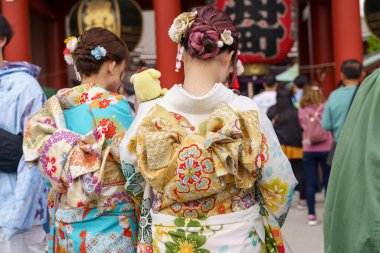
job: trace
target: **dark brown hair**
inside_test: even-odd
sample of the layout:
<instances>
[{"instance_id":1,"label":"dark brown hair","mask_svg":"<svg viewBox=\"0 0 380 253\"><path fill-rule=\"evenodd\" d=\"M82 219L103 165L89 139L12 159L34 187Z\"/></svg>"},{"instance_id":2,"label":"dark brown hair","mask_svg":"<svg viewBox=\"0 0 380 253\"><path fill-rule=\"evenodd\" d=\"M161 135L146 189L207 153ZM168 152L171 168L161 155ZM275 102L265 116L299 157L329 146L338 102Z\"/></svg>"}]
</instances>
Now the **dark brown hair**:
<instances>
[{"instance_id":1,"label":"dark brown hair","mask_svg":"<svg viewBox=\"0 0 380 253\"><path fill-rule=\"evenodd\" d=\"M231 60L233 65L233 72L228 77L228 83L231 85L237 74L237 57L239 40L237 27L233 23L229 16L224 12L210 6L196 8L197 15L193 23L185 35L181 43L189 54L194 57L205 60L213 58L226 51L234 51L234 53ZM233 39L233 43L230 45L225 44L220 49L217 44L224 30L229 30Z\"/></svg>"},{"instance_id":2,"label":"dark brown hair","mask_svg":"<svg viewBox=\"0 0 380 253\"><path fill-rule=\"evenodd\" d=\"M238 36L237 27L233 23L229 16L224 12L209 6L197 8L197 15L193 23L185 35L182 43L185 49L191 56L203 59L213 58L221 53L225 51L234 51L235 53L234 58L236 58L238 47ZM225 44L220 49L217 44L220 39L220 37L224 30L230 30L233 38L233 42L230 46Z\"/></svg>"},{"instance_id":3,"label":"dark brown hair","mask_svg":"<svg viewBox=\"0 0 380 253\"><path fill-rule=\"evenodd\" d=\"M79 73L89 76L89 75L98 73L102 64L108 61L114 61L118 64L121 64L124 60L128 61L129 56L129 52L125 42L113 33L106 29L102 28L91 28L83 33L79 38L78 45L73 54L75 65ZM94 56L90 54L92 50L98 46L103 47L107 50L106 56L101 58L100 60L96 60Z\"/></svg>"},{"instance_id":4,"label":"dark brown hair","mask_svg":"<svg viewBox=\"0 0 380 253\"><path fill-rule=\"evenodd\" d=\"M14 33L11 26L7 20L4 16L0 14L0 37L2 38L6 38L6 42L4 46L5 47L11 40L14 34Z\"/></svg>"}]
</instances>

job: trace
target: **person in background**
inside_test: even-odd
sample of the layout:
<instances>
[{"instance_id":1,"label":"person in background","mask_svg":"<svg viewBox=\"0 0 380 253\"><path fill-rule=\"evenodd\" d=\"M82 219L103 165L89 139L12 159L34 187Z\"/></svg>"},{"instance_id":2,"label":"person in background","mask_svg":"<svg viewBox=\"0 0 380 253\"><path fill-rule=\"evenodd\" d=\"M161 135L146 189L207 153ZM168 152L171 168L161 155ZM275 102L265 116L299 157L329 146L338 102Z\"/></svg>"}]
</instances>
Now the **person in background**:
<instances>
[{"instance_id":1,"label":"person in background","mask_svg":"<svg viewBox=\"0 0 380 253\"><path fill-rule=\"evenodd\" d=\"M124 96L125 96L126 99L132 111L132 112L134 116L136 111L135 108L135 102L136 100L134 88L133 86L125 77L121 85L118 90L118 93Z\"/></svg>"},{"instance_id":2,"label":"person in background","mask_svg":"<svg viewBox=\"0 0 380 253\"><path fill-rule=\"evenodd\" d=\"M326 103L325 108L322 115L322 125L325 130L333 132L334 139L334 143L331 149L331 152L329 156L328 161L331 165L335 150L336 145L338 141L341 130L345 122L347 115L356 92L358 88L359 83L362 76L362 71L363 65L357 60L353 59L344 61L341 66L341 74L343 86L331 93Z\"/></svg>"},{"instance_id":3,"label":"person in background","mask_svg":"<svg viewBox=\"0 0 380 253\"><path fill-rule=\"evenodd\" d=\"M47 191L44 185L40 174L36 166L28 168L23 157L21 157L12 170L8 167L4 167L0 168L0 251L3 253L18 253L45 252L46 242L46 234L43 228L43 224L47 223ZM39 76L40 68L34 65L24 62L8 62L4 61L3 53L4 49L11 41L13 33L11 26L4 17L0 14L0 116L1 114L0 129L16 136L23 136L26 130L25 128L27 119L42 107L46 99L44 94L36 78ZM18 144L22 154L22 140ZM0 142L4 142L6 138L1 138ZM3 148L0 152L4 152Z\"/></svg>"},{"instance_id":4,"label":"person in background","mask_svg":"<svg viewBox=\"0 0 380 253\"><path fill-rule=\"evenodd\" d=\"M300 75L296 77L293 82L292 89L293 94L292 99L293 104L297 109L300 108L300 102L303 92L304 86L310 83L307 77L302 75Z\"/></svg>"},{"instance_id":5,"label":"person in background","mask_svg":"<svg viewBox=\"0 0 380 253\"><path fill-rule=\"evenodd\" d=\"M325 100L321 89L316 85L305 87L300 103L301 108L298 111L298 115L300 124L303 129L303 162L306 178L306 192L308 211L308 225L316 225L318 223L315 210L315 193L319 183L318 165L321 165L323 172L323 184L326 192L330 171L330 167L327 163L327 159L333 140L331 132L328 132L323 129L321 123L321 119Z\"/></svg>"},{"instance_id":6,"label":"person in background","mask_svg":"<svg viewBox=\"0 0 380 253\"><path fill-rule=\"evenodd\" d=\"M276 93L278 86L277 82L274 76L266 76L264 80L263 87L264 85L264 91L259 94L254 96L253 100L266 115L268 110L271 106L272 106L276 104Z\"/></svg>"},{"instance_id":7,"label":"person in background","mask_svg":"<svg viewBox=\"0 0 380 253\"><path fill-rule=\"evenodd\" d=\"M54 96L35 114L28 121L23 147L26 161L31 164L37 164L41 173L50 186L49 199L49 210L53 223L49 248L49 252L107 252L134 253L137 239L136 206L124 188L126 180L122 172L119 156L119 144L133 120L129 106L124 96L115 93L125 75L129 54L128 49L124 41L111 32L103 28L92 28L84 32L79 39L71 37L66 40L65 58L67 63L75 66L76 74L81 81L80 85L70 89L62 89Z\"/></svg>"},{"instance_id":8,"label":"person in background","mask_svg":"<svg viewBox=\"0 0 380 253\"><path fill-rule=\"evenodd\" d=\"M285 154L289 160L292 166L292 168L298 182L296 190L300 192L300 200L297 206L298 209L305 209L306 205L306 191L305 172L303 167L302 130L298 120L297 110L292 103L291 98L291 93L284 89L278 89L276 99L277 100L276 104L269 109L267 114L272 123L282 148Z\"/></svg>"},{"instance_id":9,"label":"person in background","mask_svg":"<svg viewBox=\"0 0 380 253\"><path fill-rule=\"evenodd\" d=\"M361 84L350 109L345 123L341 131L331 171L324 211L324 253L346 252L359 253L380 253L379 235L380 227L380 217L379 213L380 207L380 154L379 150L380 136L380 69L377 69Z\"/></svg>"}]
</instances>

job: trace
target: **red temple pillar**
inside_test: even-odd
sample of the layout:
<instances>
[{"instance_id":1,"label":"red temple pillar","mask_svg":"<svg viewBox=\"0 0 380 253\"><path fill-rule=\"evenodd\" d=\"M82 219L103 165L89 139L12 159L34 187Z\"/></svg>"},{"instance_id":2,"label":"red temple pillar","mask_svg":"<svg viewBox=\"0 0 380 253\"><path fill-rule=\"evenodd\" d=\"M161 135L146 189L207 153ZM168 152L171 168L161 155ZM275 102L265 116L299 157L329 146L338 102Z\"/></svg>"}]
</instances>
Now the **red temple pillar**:
<instances>
[{"instance_id":1,"label":"red temple pillar","mask_svg":"<svg viewBox=\"0 0 380 253\"><path fill-rule=\"evenodd\" d=\"M11 25L15 33L10 44L9 43L5 49L5 59L9 61L31 61L30 42L29 4L29 0L15 0L11 1L7 0L1 0L2 6L2 13Z\"/></svg>"},{"instance_id":2,"label":"red temple pillar","mask_svg":"<svg viewBox=\"0 0 380 253\"><path fill-rule=\"evenodd\" d=\"M181 10L180 0L154 0L153 5L155 13L156 44L157 48L157 66L158 70L162 73L161 81L161 85L166 88L169 88L176 83L180 83L183 82L183 72L175 72L176 57L177 53L177 45L172 41L170 39L168 35L168 31L175 17L179 15Z\"/></svg>"},{"instance_id":3,"label":"red temple pillar","mask_svg":"<svg viewBox=\"0 0 380 253\"><path fill-rule=\"evenodd\" d=\"M317 65L321 67L312 69L312 77L316 82L320 84L324 93L326 97L336 88L335 81L335 77L334 66L329 66L328 64L334 63L333 41L331 25L331 8L330 1L320 0L315 0L310 2L311 11L312 43L312 65ZM327 65L323 67L322 65Z\"/></svg>"},{"instance_id":4,"label":"red temple pillar","mask_svg":"<svg viewBox=\"0 0 380 253\"><path fill-rule=\"evenodd\" d=\"M358 0L332 0L332 23L334 43L334 57L336 65L335 70L335 81L337 82L341 79L340 72L340 67L343 61L349 59L357 59L362 62L363 58L363 49L361 33L361 24L359 2Z\"/></svg>"},{"instance_id":5,"label":"red temple pillar","mask_svg":"<svg viewBox=\"0 0 380 253\"><path fill-rule=\"evenodd\" d=\"M53 21L49 24L48 28L51 35L49 42L50 48L49 46L48 65L49 63L48 69L50 74L48 77L48 82L51 88L59 89L67 87L66 78L66 74L64 70L68 67L63 60L63 54L61 53L63 50L65 45L63 41L64 41L64 28L63 26L64 22L64 18L59 17L59 19Z\"/></svg>"}]
</instances>

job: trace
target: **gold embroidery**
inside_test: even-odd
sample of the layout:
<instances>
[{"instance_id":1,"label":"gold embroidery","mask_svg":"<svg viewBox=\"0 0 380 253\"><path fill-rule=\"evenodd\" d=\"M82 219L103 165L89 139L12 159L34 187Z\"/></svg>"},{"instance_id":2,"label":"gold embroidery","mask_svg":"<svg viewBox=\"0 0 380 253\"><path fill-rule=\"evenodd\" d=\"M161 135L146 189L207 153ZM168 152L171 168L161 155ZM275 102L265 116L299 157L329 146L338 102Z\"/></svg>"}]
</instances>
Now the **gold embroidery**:
<instances>
[{"instance_id":1,"label":"gold embroidery","mask_svg":"<svg viewBox=\"0 0 380 253\"><path fill-rule=\"evenodd\" d=\"M159 105L155 105L147 114L137 132L136 143L137 157L139 169L145 179L153 188L156 194L157 202L154 209L160 212L178 216L193 217L200 217L250 208L254 203L254 192L253 187L257 177L255 161L259 154L262 141L262 137L259 127L258 111L236 112L226 104L222 103L216 109L199 128L201 132L194 134L188 134L175 116Z\"/></svg>"}]
</instances>

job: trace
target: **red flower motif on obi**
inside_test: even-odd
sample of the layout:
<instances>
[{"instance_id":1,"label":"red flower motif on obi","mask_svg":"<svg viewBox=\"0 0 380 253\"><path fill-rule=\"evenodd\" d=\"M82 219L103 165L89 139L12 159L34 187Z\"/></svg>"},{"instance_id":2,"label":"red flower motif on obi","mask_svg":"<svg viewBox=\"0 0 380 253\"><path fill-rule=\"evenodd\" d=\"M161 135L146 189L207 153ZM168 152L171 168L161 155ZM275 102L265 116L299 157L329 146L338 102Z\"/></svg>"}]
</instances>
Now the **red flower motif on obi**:
<instances>
[{"instance_id":1,"label":"red flower motif on obi","mask_svg":"<svg viewBox=\"0 0 380 253\"><path fill-rule=\"evenodd\" d=\"M51 177L53 173L55 173L57 168L56 168L55 164L56 160L55 157L46 157L46 168L47 172Z\"/></svg>"},{"instance_id":2,"label":"red flower motif on obi","mask_svg":"<svg viewBox=\"0 0 380 253\"><path fill-rule=\"evenodd\" d=\"M195 183L199 182L202 177L203 171L202 172L202 167L198 161L193 158L188 158L188 159L181 163L177 168L177 172L178 176L183 184L189 184L191 185Z\"/></svg>"},{"instance_id":3,"label":"red flower motif on obi","mask_svg":"<svg viewBox=\"0 0 380 253\"><path fill-rule=\"evenodd\" d=\"M85 103L88 99L88 94L89 93L86 92L82 93L80 100L80 103Z\"/></svg>"},{"instance_id":4,"label":"red flower motif on obi","mask_svg":"<svg viewBox=\"0 0 380 253\"><path fill-rule=\"evenodd\" d=\"M106 99L103 100L99 102L99 107L102 109L107 108L110 104L111 101Z\"/></svg>"},{"instance_id":5,"label":"red flower motif on obi","mask_svg":"<svg viewBox=\"0 0 380 253\"><path fill-rule=\"evenodd\" d=\"M191 209L195 209L201 206L202 203L203 205L204 200L194 200L192 201L184 202L183 205L184 206Z\"/></svg>"},{"instance_id":6,"label":"red flower motif on obi","mask_svg":"<svg viewBox=\"0 0 380 253\"><path fill-rule=\"evenodd\" d=\"M99 122L99 126L103 126L102 131L105 135L107 139L108 138L111 139L116 133L116 127L113 121L111 121L108 119L103 119Z\"/></svg>"},{"instance_id":7,"label":"red flower motif on obi","mask_svg":"<svg viewBox=\"0 0 380 253\"><path fill-rule=\"evenodd\" d=\"M217 211L218 214L225 214L226 212L226 207L225 206L221 204L221 205L218 206Z\"/></svg>"},{"instance_id":8,"label":"red flower motif on obi","mask_svg":"<svg viewBox=\"0 0 380 253\"><path fill-rule=\"evenodd\" d=\"M81 207L85 205L82 203L84 202L80 201L77 203L77 207Z\"/></svg>"}]
</instances>

